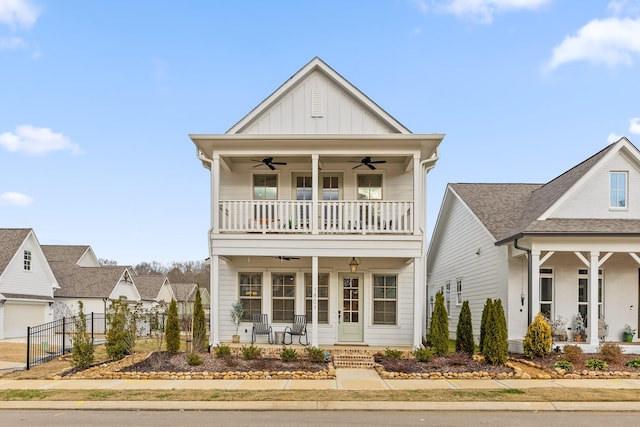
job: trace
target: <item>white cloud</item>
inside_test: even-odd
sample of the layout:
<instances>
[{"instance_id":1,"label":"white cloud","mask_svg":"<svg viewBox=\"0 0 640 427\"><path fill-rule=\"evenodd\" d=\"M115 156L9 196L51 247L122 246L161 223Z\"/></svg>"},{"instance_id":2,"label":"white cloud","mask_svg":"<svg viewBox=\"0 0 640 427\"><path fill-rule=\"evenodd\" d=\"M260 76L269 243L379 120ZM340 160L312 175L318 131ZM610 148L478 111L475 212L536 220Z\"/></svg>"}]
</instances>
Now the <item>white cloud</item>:
<instances>
[{"instance_id":1,"label":"white cloud","mask_svg":"<svg viewBox=\"0 0 640 427\"><path fill-rule=\"evenodd\" d=\"M81 151L78 145L71 142L69 138L60 133L54 133L48 128L39 128L28 125L23 125L16 128L15 133L7 132L0 134L0 146L11 152L23 152L29 155L36 155L45 154L52 151L65 150L71 151L74 154L80 154Z\"/></svg>"},{"instance_id":2,"label":"white cloud","mask_svg":"<svg viewBox=\"0 0 640 427\"><path fill-rule=\"evenodd\" d=\"M430 0L414 0L414 3L424 12L433 9L439 12L456 15L458 17L469 17L478 21L484 24L492 24L494 14L499 13L520 10L534 10L550 2L552 0Z\"/></svg>"},{"instance_id":3,"label":"white cloud","mask_svg":"<svg viewBox=\"0 0 640 427\"><path fill-rule=\"evenodd\" d=\"M601 63L611 67L618 65L632 65L635 56L640 55L640 19L620 18L608 18L601 20L593 20L580 29L576 35L566 37L564 41L553 49L552 56L546 65L545 69L552 70L564 64L577 61L588 61L594 63Z\"/></svg>"},{"instance_id":4,"label":"white cloud","mask_svg":"<svg viewBox=\"0 0 640 427\"><path fill-rule=\"evenodd\" d=\"M613 0L608 4L607 9L611 11L613 15L619 16L624 15L635 15L640 14L640 0Z\"/></svg>"},{"instance_id":5,"label":"white cloud","mask_svg":"<svg viewBox=\"0 0 640 427\"><path fill-rule=\"evenodd\" d=\"M629 132L635 134L640 134L640 117L636 117L629 120L630 125L629 128Z\"/></svg>"},{"instance_id":6,"label":"white cloud","mask_svg":"<svg viewBox=\"0 0 640 427\"><path fill-rule=\"evenodd\" d=\"M27 0L0 0L0 23L3 23L13 27L19 26L25 28L30 28L36 21L40 13L40 9L33 5Z\"/></svg>"},{"instance_id":7,"label":"white cloud","mask_svg":"<svg viewBox=\"0 0 640 427\"><path fill-rule=\"evenodd\" d=\"M0 195L0 205L15 206L23 207L29 205L33 202L32 198L26 195L20 193L14 192L6 192Z\"/></svg>"},{"instance_id":8,"label":"white cloud","mask_svg":"<svg viewBox=\"0 0 640 427\"><path fill-rule=\"evenodd\" d=\"M607 141L610 143L613 143L619 140L619 139L623 137L614 133L612 133L607 137Z\"/></svg>"},{"instance_id":9,"label":"white cloud","mask_svg":"<svg viewBox=\"0 0 640 427\"><path fill-rule=\"evenodd\" d=\"M0 51L5 50L10 50L25 49L29 47L28 43L19 37L0 37Z\"/></svg>"}]
</instances>

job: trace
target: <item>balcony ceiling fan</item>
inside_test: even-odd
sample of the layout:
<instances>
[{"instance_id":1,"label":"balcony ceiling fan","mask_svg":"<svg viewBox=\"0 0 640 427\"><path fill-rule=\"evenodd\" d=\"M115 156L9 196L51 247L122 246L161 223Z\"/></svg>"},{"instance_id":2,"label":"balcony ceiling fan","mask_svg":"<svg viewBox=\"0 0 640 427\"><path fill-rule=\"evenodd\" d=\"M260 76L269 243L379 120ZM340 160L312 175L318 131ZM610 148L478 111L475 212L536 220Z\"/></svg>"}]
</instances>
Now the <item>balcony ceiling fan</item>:
<instances>
[{"instance_id":1,"label":"balcony ceiling fan","mask_svg":"<svg viewBox=\"0 0 640 427\"><path fill-rule=\"evenodd\" d=\"M386 160L382 160L372 161L370 156L367 156L358 162L359 161L351 161L349 162L356 163L360 163L352 168L353 170L362 166L367 166L370 170L375 170L377 168L373 165L375 164L379 164L386 163Z\"/></svg>"},{"instance_id":2,"label":"balcony ceiling fan","mask_svg":"<svg viewBox=\"0 0 640 427\"><path fill-rule=\"evenodd\" d=\"M273 161L273 157L267 157L261 160L250 159L254 162L257 162L258 164L252 167L254 168L259 167L265 165L271 170L275 170L275 167L272 165L285 165L288 163L284 162L275 162Z\"/></svg>"}]
</instances>

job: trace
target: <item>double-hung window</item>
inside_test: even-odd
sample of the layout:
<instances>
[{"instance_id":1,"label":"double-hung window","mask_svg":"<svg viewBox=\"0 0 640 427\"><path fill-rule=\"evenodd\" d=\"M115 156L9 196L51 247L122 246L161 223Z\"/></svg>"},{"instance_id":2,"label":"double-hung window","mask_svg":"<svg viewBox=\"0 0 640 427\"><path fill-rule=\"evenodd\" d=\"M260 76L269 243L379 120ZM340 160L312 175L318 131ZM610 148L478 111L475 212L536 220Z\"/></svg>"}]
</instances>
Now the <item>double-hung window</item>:
<instances>
[{"instance_id":1,"label":"double-hung window","mask_svg":"<svg viewBox=\"0 0 640 427\"><path fill-rule=\"evenodd\" d=\"M251 321L254 314L262 314L262 273L243 273L245 272L239 274L239 299L243 305L244 311L242 319L247 321Z\"/></svg>"},{"instance_id":2,"label":"double-hung window","mask_svg":"<svg viewBox=\"0 0 640 427\"><path fill-rule=\"evenodd\" d=\"M451 314L451 281L447 281L445 284L445 300L447 315L450 316Z\"/></svg>"},{"instance_id":3,"label":"double-hung window","mask_svg":"<svg viewBox=\"0 0 640 427\"><path fill-rule=\"evenodd\" d=\"M397 275L392 275L373 274L373 325L395 325L397 322Z\"/></svg>"},{"instance_id":4,"label":"double-hung window","mask_svg":"<svg viewBox=\"0 0 640 427\"><path fill-rule=\"evenodd\" d=\"M547 268L542 268L539 270L540 276L540 311L543 315L549 319L553 319L553 269Z\"/></svg>"},{"instance_id":5,"label":"double-hung window","mask_svg":"<svg viewBox=\"0 0 640 427\"><path fill-rule=\"evenodd\" d=\"M585 326L586 328L588 325L588 316L589 308L588 310L589 294L589 269L578 269L578 310L581 314L584 320ZM603 271L598 269L598 318L604 318L604 307L603 303L604 293L604 288Z\"/></svg>"},{"instance_id":6,"label":"double-hung window","mask_svg":"<svg viewBox=\"0 0 640 427\"><path fill-rule=\"evenodd\" d=\"M456 306L460 306L463 302L462 297L462 278L457 278L456 281Z\"/></svg>"},{"instance_id":7,"label":"double-hung window","mask_svg":"<svg viewBox=\"0 0 640 427\"><path fill-rule=\"evenodd\" d=\"M274 322L292 322L294 318L295 302L295 273L272 273L272 309L273 313L272 317Z\"/></svg>"},{"instance_id":8,"label":"double-hung window","mask_svg":"<svg viewBox=\"0 0 640 427\"><path fill-rule=\"evenodd\" d=\"M329 316L329 273L318 273L318 305L317 309L318 321L319 324L327 324ZM305 287L305 311L308 323L312 323L312 277L311 273L304 273Z\"/></svg>"},{"instance_id":9,"label":"double-hung window","mask_svg":"<svg viewBox=\"0 0 640 427\"><path fill-rule=\"evenodd\" d=\"M610 202L609 204L610 208L627 208L627 196L628 192L627 190L628 176L627 172L615 171L617 172L610 172Z\"/></svg>"}]
</instances>

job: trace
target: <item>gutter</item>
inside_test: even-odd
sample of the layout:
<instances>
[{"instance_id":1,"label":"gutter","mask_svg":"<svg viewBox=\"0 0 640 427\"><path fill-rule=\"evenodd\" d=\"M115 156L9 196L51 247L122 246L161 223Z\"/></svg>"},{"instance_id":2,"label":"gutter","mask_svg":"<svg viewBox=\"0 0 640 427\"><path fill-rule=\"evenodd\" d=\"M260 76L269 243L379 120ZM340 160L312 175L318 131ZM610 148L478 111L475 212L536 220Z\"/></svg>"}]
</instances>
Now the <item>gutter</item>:
<instances>
[{"instance_id":1,"label":"gutter","mask_svg":"<svg viewBox=\"0 0 640 427\"><path fill-rule=\"evenodd\" d=\"M518 241L518 237L514 241L514 247L519 250L525 251L527 254L527 287L528 311L528 324L531 324L532 320L532 313L533 311L531 294L532 296L532 268L531 249L519 246Z\"/></svg>"}]
</instances>

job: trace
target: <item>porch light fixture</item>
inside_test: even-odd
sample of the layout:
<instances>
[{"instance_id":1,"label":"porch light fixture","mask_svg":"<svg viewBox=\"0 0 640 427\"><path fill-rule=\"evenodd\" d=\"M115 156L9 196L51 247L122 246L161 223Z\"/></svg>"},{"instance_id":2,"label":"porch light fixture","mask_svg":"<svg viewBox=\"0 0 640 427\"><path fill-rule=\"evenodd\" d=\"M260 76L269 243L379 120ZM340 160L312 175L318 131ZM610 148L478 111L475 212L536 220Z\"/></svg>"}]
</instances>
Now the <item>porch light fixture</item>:
<instances>
[{"instance_id":1,"label":"porch light fixture","mask_svg":"<svg viewBox=\"0 0 640 427\"><path fill-rule=\"evenodd\" d=\"M525 295L523 291L520 296L521 301L521 305L524 306L525 299Z\"/></svg>"},{"instance_id":2,"label":"porch light fixture","mask_svg":"<svg viewBox=\"0 0 640 427\"><path fill-rule=\"evenodd\" d=\"M349 263L351 273L356 273L358 268L359 262L355 257L352 257L351 261Z\"/></svg>"}]
</instances>

